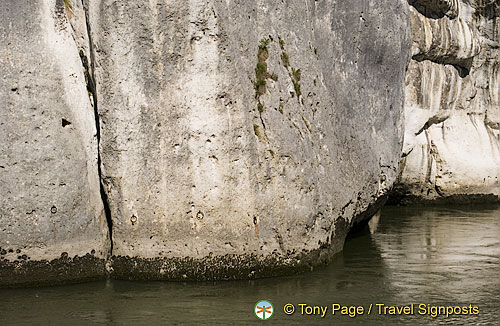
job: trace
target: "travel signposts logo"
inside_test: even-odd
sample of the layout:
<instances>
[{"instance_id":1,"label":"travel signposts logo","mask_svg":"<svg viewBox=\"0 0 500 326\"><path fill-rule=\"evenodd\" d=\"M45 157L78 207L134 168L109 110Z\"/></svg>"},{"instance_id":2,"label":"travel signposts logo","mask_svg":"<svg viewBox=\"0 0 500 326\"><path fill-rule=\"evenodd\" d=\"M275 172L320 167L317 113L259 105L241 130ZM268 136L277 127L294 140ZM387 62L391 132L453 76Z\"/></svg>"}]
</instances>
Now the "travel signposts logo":
<instances>
[{"instance_id":1,"label":"travel signposts logo","mask_svg":"<svg viewBox=\"0 0 500 326\"><path fill-rule=\"evenodd\" d=\"M254 312L257 318L261 320L266 320L271 318L274 312L274 308L272 304L272 303L267 300L262 300L258 302L257 303L254 308Z\"/></svg>"}]
</instances>

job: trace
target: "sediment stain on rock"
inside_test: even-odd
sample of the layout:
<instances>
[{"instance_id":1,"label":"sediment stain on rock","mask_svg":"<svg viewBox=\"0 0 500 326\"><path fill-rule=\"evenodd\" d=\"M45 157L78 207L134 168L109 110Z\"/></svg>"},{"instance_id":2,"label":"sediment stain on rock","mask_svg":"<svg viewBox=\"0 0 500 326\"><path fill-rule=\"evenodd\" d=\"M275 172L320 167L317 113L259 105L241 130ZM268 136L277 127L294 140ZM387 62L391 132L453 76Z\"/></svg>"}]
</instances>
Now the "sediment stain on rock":
<instances>
[{"instance_id":1,"label":"sediment stain on rock","mask_svg":"<svg viewBox=\"0 0 500 326\"><path fill-rule=\"evenodd\" d=\"M391 203L434 203L498 201L500 192L500 149L499 54L499 31L500 4L496 1L430 1L419 0L412 1L411 18L413 41L412 53L413 57L408 70L407 79L405 112L406 116L405 135L401 173Z\"/></svg>"}]
</instances>

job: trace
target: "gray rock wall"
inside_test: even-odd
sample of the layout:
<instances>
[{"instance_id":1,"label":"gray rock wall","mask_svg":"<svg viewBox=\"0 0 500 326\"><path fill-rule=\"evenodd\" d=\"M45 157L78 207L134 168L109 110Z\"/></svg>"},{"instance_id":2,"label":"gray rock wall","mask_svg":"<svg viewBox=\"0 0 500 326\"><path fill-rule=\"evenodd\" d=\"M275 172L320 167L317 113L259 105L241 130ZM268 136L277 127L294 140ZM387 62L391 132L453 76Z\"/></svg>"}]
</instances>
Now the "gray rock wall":
<instances>
[{"instance_id":1,"label":"gray rock wall","mask_svg":"<svg viewBox=\"0 0 500 326\"><path fill-rule=\"evenodd\" d=\"M68 21L68 14L78 22L76 15L84 13L76 5L73 10L66 7L63 1L29 1L10 0L0 2L0 136L2 140L0 144L0 286L52 283L103 277L105 273L105 262L109 249L108 230L100 195L97 162L97 142L94 112L86 85L84 72L72 28Z\"/></svg>"},{"instance_id":2,"label":"gray rock wall","mask_svg":"<svg viewBox=\"0 0 500 326\"><path fill-rule=\"evenodd\" d=\"M382 205L397 176L403 137L403 110L405 72L410 55L409 5L403 0L336 1L332 0L247 1L213 0L166 1L62 0L18 1L11 0L0 2L1 134L5 140L0 147L0 286L8 286L75 281L104 276L106 269L115 278L193 280L251 278L301 271L326 262L341 249L350 226L370 216ZM108 224L104 208L109 209Z\"/></svg>"},{"instance_id":3,"label":"gray rock wall","mask_svg":"<svg viewBox=\"0 0 500 326\"><path fill-rule=\"evenodd\" d=\"M405 1L231 1L192 0L188 1L91 1L90 5L92 38L95 45L95 68L100 121L103 177L113 220L113 274L119 278L187 279L243 278L277 274L322 263L341 249L347 232L357 216L380 202L395 180L402 143L403 80L409 56L408 7Z\"/></svg>"},{"instance_id":4,"label":"gray rock wall","mask_svg":"<svg viewBox=\"0 0 500 326\"><path fill-rule=\"evenodd\" d=\"M420 201L464 202L469 201L497 201L500 193L500 144L499 61L500 3L496 1L430 1L419 0L412 1L411 16L413 43L412 52L413 58L408 69L405 107L406 115L404 157L402 161L403 168L395 193L394 202L405 203Z\"/></svg>"}]
</instances>

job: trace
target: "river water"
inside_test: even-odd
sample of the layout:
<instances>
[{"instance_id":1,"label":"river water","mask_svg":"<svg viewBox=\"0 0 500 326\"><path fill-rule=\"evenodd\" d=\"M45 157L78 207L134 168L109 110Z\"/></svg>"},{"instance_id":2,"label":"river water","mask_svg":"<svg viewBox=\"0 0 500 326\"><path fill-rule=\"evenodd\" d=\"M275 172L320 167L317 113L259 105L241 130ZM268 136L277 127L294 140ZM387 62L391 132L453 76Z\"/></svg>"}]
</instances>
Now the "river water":
<instances>
[{"instance_id":1,"label":"river water","mask_svg":"<svg viewBox=\"0 0 500 326\"><path fill-rule=\"evenodd\" d=\"M77 285L29 289L0 290L0 325L257 325L263 323L277 325L360 324L373 325L400 324L417 325L500 325L500 210L493 208L464 208L458 207L424 208L407 208L385 207L379 217L379 221L350 236L343 251L329 266L295 276L247 281L194 283L136 282L110 281ZM477 314L431 316L427 305L435 307L477 307ZM254 314L254 305L261 299L268 299L274 306L274 315L266 321L259 321ZM363 306L364 312L354 317L339 315L341 311L332 314L332 304ZM376 304L413 307L413 314L392 315L383 313ZM325 317L318 315L301 315L303 307L298 304L327 307ZM294 305L296 313L287 316L283 310L286 303Z\"/></svg>"}]
</instances>

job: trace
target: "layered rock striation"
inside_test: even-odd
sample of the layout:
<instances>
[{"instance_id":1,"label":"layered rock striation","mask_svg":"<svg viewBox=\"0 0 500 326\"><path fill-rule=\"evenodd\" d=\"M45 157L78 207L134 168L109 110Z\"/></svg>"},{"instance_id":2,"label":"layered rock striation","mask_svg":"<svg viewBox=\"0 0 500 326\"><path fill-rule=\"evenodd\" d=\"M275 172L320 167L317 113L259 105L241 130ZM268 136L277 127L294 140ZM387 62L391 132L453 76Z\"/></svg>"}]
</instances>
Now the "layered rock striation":
<instances>
[{"instance_id":1,"label":"layered rock striation","mask_svg":"<svg viewBox=\"0 0 500 326\"><path fill-rule=\"evenodd\" d=\"M500 146L499 59L500 5L498 1L431 1L417 0L411 2L411 25L413 41L411 62L407 73L405 140L401 173L393 200L400 203L421 202L437 202L498 201L500 170Z\"/></svg>"}]
</instances>

